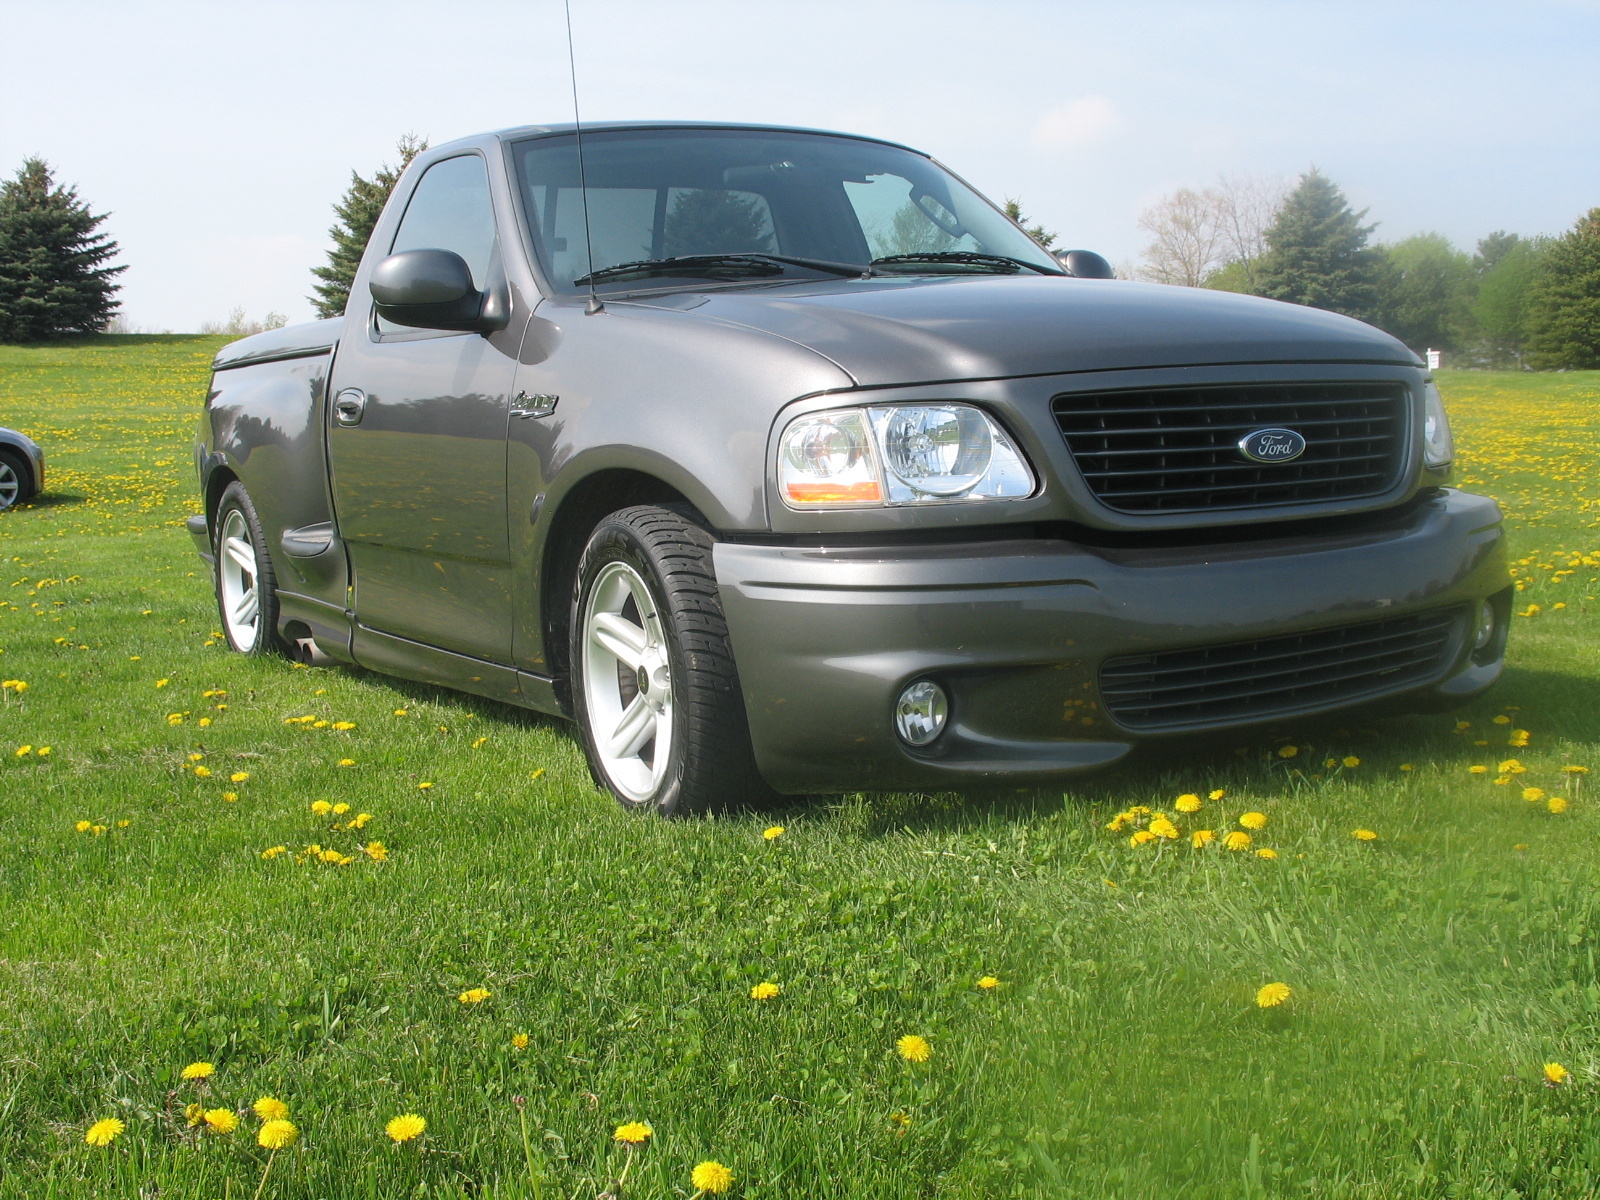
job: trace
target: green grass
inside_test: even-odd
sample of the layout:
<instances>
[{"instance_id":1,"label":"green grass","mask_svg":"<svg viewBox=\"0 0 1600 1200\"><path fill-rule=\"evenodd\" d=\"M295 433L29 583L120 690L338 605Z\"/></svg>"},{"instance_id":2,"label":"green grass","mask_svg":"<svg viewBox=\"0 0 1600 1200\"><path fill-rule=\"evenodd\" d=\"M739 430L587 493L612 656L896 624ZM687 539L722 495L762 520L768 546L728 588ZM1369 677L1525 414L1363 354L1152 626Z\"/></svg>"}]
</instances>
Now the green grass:
<instances>
[{"instance_id":1,"label":"green grass","mask_svg":"<svg viewBox=\"0 0 1600 1200\"><path fill-rule=\"evenodd\" d=\"M51 494L0 521L0 677L29 684L0 700L0 1197L251 1197L266 1162L249 1115L231 1136L189 1132L184 1105L242 1108L267 1093L288 1102L303 1139L274 1161L262 1197L591 1197L605 1190L627 1159L609 1136L619 1122L648 1120L656 1135L630 1168L627 1196L688 1197L692 1165L710 1157L732 1166L744 1197L1572 1197L1600 1195L1600 898L1595 891L1598 815L1567 763L1600 767L1595 549L1600 375L1446 374L1467 480L1508 500L1523 580L1509 675L1488 701L1456 715L1290 731L1286 739L1180 747L1062 792L832 798L704 823L630 819L594 789L563 725L490 703L364 673L239 659L219 644L207 579L181 526L193 503L189 441L215 339L147 336L0 351L0 419L47 445ZM1228 794L1179 824L1223 830L1247 807L1266 813L1275 861L1182 843L1134 848L1104 826L1118 810L1221 787ZM309 807L322 799L374 815L364 830L334 830ZM383 1123L409 1111L429 1121L419 1142L390 1145ZM1529 768L1507 786L1465 768L1515 755ZM83 1130L106 1115L128 1126L109 1149L87 1147ZM930 1062L902 1063L893 1043L908 1032L930 1039ZM1269 980L1295 989L1284 1007L1261 1011L1253 996ZM1519 798L1527 785L1572 799L1561 815ZM348 866L305 861L312 842L352 857ZM205 1086L178 1078L197 1059L217 1064ZM1540 1084L1547 1060L1574 1072L1567 1087ZM766 1003L748 996L765 979L784 989ZM1527 749L1506 748L1510 728L1532 731Z\"/></svg>"}]
</instances>

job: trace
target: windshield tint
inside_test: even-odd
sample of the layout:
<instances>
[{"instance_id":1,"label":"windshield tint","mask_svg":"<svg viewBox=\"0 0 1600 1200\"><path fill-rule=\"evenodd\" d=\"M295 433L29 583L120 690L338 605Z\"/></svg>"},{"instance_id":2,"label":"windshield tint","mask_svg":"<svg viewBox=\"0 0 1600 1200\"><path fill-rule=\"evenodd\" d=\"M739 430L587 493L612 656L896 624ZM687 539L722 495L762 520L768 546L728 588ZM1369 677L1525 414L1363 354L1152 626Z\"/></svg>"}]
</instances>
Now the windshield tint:
<instances>
[{"instance_id":1,"label":"windshield tint","mask_svg":"<svg viewBox=\"0 0 1600 1200\"><path fill-rule=\"evenodd\" d=\"M569 134L527 140L513 146L516 172L545 277L560 291L582 291L572 282L590 272L623 263L685 255L767 253L857 264L896 254L962 251L1008 256L1058 272L1057 263L976 193L922 155L893 146L826 135L715 129L588 131L583 137L590 229L586 244L576 140ZM651 280L603 283L612 289L660 286L676 282L668 275ZM812 278L808 268L792 267L786 277Z\"/></svg>"}]
</instances>

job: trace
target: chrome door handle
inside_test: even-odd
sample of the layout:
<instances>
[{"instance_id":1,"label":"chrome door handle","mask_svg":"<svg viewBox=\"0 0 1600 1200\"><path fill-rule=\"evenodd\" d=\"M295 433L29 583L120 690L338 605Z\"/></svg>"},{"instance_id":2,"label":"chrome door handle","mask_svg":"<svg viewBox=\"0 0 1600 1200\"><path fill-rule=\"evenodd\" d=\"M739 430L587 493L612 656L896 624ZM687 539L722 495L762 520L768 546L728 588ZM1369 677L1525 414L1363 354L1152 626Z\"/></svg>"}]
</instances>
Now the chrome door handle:
<instances>
[{"instance_id":1,"label":"chrome door handle","mask_svg":"<svg viewBox=\"0 0 1600 1200\"><path fill-rule=\"evenodd\" d=\"M549 394L530 394L519 391L508 414L514 418L524 419L545 417L552 414L556 409L560 396Z\"/></svg>"},{"instance_id":2,"label":"chrome door handle","mask_svg":"<svg viewBox=\"0 0 1600 1200\"><path fill-rule=\"evenodd\" d=\"M367 397L362 390L355 388L342 390L336 397L334 403L334 413L337 423L344 426L356 426L362 421Z\"/></svg>"}]
</instances>

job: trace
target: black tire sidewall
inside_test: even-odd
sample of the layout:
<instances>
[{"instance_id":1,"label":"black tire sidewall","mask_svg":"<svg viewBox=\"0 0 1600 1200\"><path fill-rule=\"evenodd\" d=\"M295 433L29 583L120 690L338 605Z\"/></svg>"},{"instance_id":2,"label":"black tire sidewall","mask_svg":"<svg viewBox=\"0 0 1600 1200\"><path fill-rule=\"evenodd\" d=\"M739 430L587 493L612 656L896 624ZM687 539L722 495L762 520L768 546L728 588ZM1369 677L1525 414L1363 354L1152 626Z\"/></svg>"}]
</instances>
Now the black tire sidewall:
<instances>
[{"instance_id":1,"label":"black tire sidewall","mask_svg":"<svg viewBox=\"0 0 1600 1200\"><path fill-rule=\"evenodd\" d=\"M225 640L234 652L256 657L277 653L280 646L277 630L278 607L275 572L266 548L265 534L251 498L243 485L235 481L224 490L212 520L213 581L218 612ZM223 550L221 545L222 533L229 513L236 510L241 513L250 531L256 567L259 613L255 644L249 648L242 648L234 642L224 608L221 575Z\"/></svg>"},{"instance_id":2,"label":"black tire sidewall","mask_svg":"<svg viewBox=\"0 0 1600 1200\"><path fill-rule=\"evenodd\" d=\"M613 795L627 810L675 815L682 800L685 746L691 731L679 688L687 673L677 615L666 596L659 565L638 533L614 515L603 520L592 536L580 561L572 618L570 655L573 707L595 783ZM596 576L610 562L621 562L633 568L642 578L656 606L667 641L668 666L674 681L674 706L675 712L667 770L657 794L644 800L634 800L620 792L606 776L597 753L587 707L584 632L584 620Z\"/></svg>"}]
</instances>

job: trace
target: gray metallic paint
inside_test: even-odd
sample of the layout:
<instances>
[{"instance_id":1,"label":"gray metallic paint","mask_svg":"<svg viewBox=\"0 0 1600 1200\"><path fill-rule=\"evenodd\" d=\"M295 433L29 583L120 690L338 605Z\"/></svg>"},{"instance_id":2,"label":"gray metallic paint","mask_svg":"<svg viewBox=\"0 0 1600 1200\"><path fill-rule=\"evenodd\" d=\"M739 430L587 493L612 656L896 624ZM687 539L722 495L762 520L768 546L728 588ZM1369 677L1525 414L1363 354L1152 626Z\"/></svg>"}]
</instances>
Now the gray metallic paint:
<instances>
[{"instance_id":1,"label":"gray metallic paint","mask_svg":"<svg viewBox=\"0 0 1600 1200\"><path fill-rule=\"evenodd\" d=\"M1057 726L1068 700L1092 697L1098 659L1145 645L1178 646L1346 622L1387 600L1386 613L1489 596L1508 581L1493 503L1449 491L1404 508L1448 476L1420 464L1421 364L1393 338L1340 316L1229 294L1119 282L1021 276L739 285L609 297L596 315L540 280L507 168L511 140L567 129L550 125L483 135L425 151L407 170L376 228L345 318L256 335L221 351L195 457L207 497L237 476L257 499L280 580L281 621L306 626L328 652L380 670L559 712L543 597L552 557L576 550L550 539L589 482L620 471L659 481L691 502L723 539L716 554L760 762L775 786L791 791L830 787L950 786L963 780L1059 775L1116 760L1135 740L1106 724ZM1375 378L1403 380L1416 398L1407 469L1390 493L1363 501L1228 513L1125 516L1098 505L1077 473L1049 411L1060 392L1221 382ZM413 396L399 374L361 383L351 351L372 348L367 282L422 171L466 149L485 154L502 242L507 330L486 337L417 331L384 338L409 345L472 338L482 360L508 364L489 386L463 380ZM1007 426L1040 477L1040 490L1027 500L836 512L793 512L772 489L777 434L793 415L844 404L955 398L982 405ZM360 487L387 488L385 474L424 470L472 514L470 526L429 537L430 508L336 507L328 486L329 372L333 389L361 385L378 399L440 401L430 422L407 425L399 410L333 436L398 433L409 445L366 454ZM379 514L421 576L374 580L419 604L411 628L370 629L358 569L347 558L351 519ZM947 672L955 690L956 724L930 756L903 751L888 730L894 686L920 671ZM1151 536L1207 527L1218 545L1111 552L1039 534L1075 526ZM1412 514L1383 536L1297 535L1297 521L1387 508ZM559 395L553 415L510 422L498 466L492 428L519 392ZM1460 662L1427 695L1470 694L1489 684L1500 665ZM286 554L283 534L325 524L334 531L324 554ZM1229 544L1229 528L1284 522L1282 542ZM471 587L431 564L502 563ZM497 485L506 499L498 536L491 512ZM373 622L397 626L398 601Z\"/></svg>"}]
</instances>

